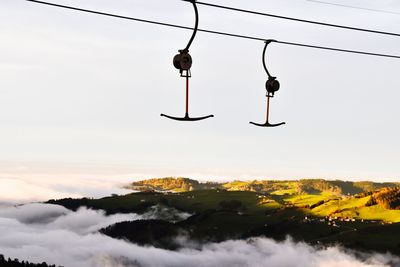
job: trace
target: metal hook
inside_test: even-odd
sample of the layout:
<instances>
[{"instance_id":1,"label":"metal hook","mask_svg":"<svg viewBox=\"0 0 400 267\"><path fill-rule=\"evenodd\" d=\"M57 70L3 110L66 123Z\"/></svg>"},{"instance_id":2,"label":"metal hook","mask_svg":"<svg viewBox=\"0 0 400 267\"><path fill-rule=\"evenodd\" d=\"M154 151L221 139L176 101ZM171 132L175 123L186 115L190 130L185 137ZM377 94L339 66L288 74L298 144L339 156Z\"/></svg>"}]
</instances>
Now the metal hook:
<instances>
[{"instance_id":1,"label":"metal hook","mask_svg":"<svg viewBox=\"0 0 400 267\"><path fill-rule=\"evenodd\" d=\"M266 50L268 46L271 42L276 42L276 40L271 40L271 39L265 41L265 45L263 50L262 59L263 66L265 71L266 71L268 78L266 85L267 95L266 93L267 100L266 121L266 122L262 124L258 123L250 122L250 124L252 124L256 126L265 127L274 127L286 124L285 122L274 124L269 123L269 118L270 110L269 112L270 104L270 98L274 97L275 92L279 91L280 85L280 84L278 80L270 74L266 65Z\"/></svg>"},{"instance_id":2,"label":"metal hook","mask_svg":"<svg viewBox=\"0 0 400 267\"><path fill-rule=\"evenodd\" d=\"M265 45L263 50L262 59L263 66L268 76L268 78L272 77L269 72L266 65L266 52L268 45L272 42L276 42L276 40L275 40L270 39L265 41Z\"/></svg>"},{"instance_id":3,"label":"metal hook","mask_svg":"<svg viewBox=\"0 0 400 267\"><path fill-rule=\"evenodd\" d=\"M189 49L198 31L199 17L197 6L195 0L185 0L192 3L194 8L195 14L195 25L193 33L185 49L179 50L179 54L175 55L173 62L174 65L180 72L181 77L186 77L186 88L185 117L177 117L161 114L161 116L174 120L181 121L196 121L203 120L209 118L214 117L214 115L210 115L201 117L189 117L189 79L191 75L190 69L192 65L192 58L189 53Z\"/></svg>"},{"instance_id":4,"label":"metal hook","mask_svg":"<svg viewBox=\"0 0 400 267\"><path fill-rule=\"evenodd\" d=\"M199 20L198 7L197 9L196 1L194 0L189 0L193 5L194 10L195 14L195 24L193 33L186 47L183 51L188 52L189 52L189 49L196 35L198 30Z\"/></svg>"}]
</instances>

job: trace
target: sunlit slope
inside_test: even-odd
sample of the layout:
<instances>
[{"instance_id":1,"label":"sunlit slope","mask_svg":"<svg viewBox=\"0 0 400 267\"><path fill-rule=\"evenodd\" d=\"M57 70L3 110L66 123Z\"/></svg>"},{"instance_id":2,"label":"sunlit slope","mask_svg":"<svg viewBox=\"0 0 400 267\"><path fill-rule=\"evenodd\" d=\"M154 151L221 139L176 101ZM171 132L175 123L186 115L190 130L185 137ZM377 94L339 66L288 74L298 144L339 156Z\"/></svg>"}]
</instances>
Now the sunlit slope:
<instances>
[{"instance_id":1,"label":"sunlit slope","mask_svg":"<svg viewBox=\"0 0 400 267\"><path fill-rule=\"evenodd\" d=\"M180 210L192 213L197 213L212 209L219 209L224 208L237 210L243 213L254 215L264 215L267 210L279 210L283 214L290 209L294 208L300 211L304 216L325 217L329 217L350 220L373 220L391 223L396 222L400 222L400 209L390 208L398 199L397 195L392 196L394 192L400 191L397 187L390 190L383 189L368 193L364 193L360 195L349 196L345 196L330 192L324 192L315 194L295 193L282 195L280 191L269 193L259 193L251 191L228 191L223 189L205 190L198 190L179 193L168 193L146 192L104 198L95 200L89 199L65 199L51 202L63 205L71 209L76 209L82 205L97 209L103 209L109 213L128 212L141 212L154 205L161 204L174 207ZM385 197L385 192L389 192L392 198Z\"/></svg>"},{"instance_id":2,"label":"sunlit slope","mask_svg":"<svg viewBox=\"0 0 400 267\"><path fill-rule=\"evenodd\" d=\"M221 190L226 190L232 192L254 192L259 194L256 200L258 204L248 206L249 209L253 210L260 206L272 208L282 208L295 207L301 209L305 214L320 217L335 217L359 220L377 220L387 222L400 222L400 193L398 193L399 184L394 183L357 182L334 180L336 181L329 181L321 179L304 179L296 181L259 180L249 181L235 181L224 183L217 183L211 182L203 183L187 178L159 178L135 182L128 186L129 188L142 191L175 192L191 192L193 197L202 198L202 204L198 205L210 208L214 205L208 205L222 200L221 196L227 197L223 194L215 195L210 191L203 191L208 189ZM188 199L184 205L188 205L194 201ZM242 199L239 195L244 193L237 194L232 196ZM168 198L172 199L175 197L171 196Z\"/></svg>"},{"instance_id":3,"label":"sunlit slope","mask_svg":"<svg viewBox=\"0 0 400 267\"><path fill-rule=\"evenodd\" d=\"M387 222L400 222L400 210L395 210L386 208L379 204L369 205L372 196L361 197L363 198L349 197L344 198L325 194L319 195L299 195L285 199L286 202L298 207L303 207L307 214L320 217L337 217L346 219L365 220L375 220Z\"/></svg>"},{"instance_id":4,"label":"sunlit slope","mask_svg":"<svg viewBox=\"0 0 400 267\"><path fill-rule=\"evenodd\" d=\"M174 224L155 221L143 222L127 222L104 230L106 234L118 238L127 238L132 242L136 242L169 248L178 245L169 243L177 233L186 233L195 240L204 241L222 241L232 239L239 239L257 236L265 236L280 240L284 239L289 235L295 239L311 243L333 243L338 242L344 246L381 251L390 251L394 253L400 253L400 241L392 236L400 233L400 214L400 210L390 209L379 203L385 199L395 204L397 188L391 190L383 189L351 196L343 196L329 190L324 192L309 194L304 193L282 194L276 190L269 193L262 193L250 191L229 191L225 189L197 190L177 193L165 192L141 192L120 196L115 196L98 199L72 199L52 200L48 202L61 205L71 209L77 209L82 206L105 210L108 214L119 213L144 213L156 204L169 207L192 214L188 219ZM163 233L162 237L165 242L156 243L146 231ZM373 240L366 233L370 230L375 231L374 238L379 246L374 245Z\"/></svg>"},{"instance_id":5,"label":"sunlit slope","mask_svg":"<svg viewBox=\"0 0 400 267\"><path fill-rule=\"evenodd\" d=\"M229 191L249 191L261 193L268 193L277 195L294 194L316 194L327 193L337 195L353 195L373 191L384 188L391 188L400 186L400 184L392 183L357 182L334 180L336 181L329 181L321 179L304 179L296 181L261 180L245 181L236 181L223 183L211 182L207 182L203 183L189 178L175 178L170 177L166 178L157 178L133 182L125 187L131 189L141 191L159 191L182 192L210 189L225 189Z\"/></svg>"}]
</instances>

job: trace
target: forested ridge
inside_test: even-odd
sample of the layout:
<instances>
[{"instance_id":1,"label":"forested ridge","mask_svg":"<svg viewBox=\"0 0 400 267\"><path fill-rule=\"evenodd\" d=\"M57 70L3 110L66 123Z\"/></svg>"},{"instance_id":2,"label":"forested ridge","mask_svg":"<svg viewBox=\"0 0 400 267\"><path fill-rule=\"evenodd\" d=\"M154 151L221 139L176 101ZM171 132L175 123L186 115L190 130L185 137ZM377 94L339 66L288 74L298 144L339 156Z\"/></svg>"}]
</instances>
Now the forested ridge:
<instances>
[{"instance_id":1,"label":"forested ridge","mask_svg":"<svg viewBox=\"0 0 400 267\"><path fill-rule=\"evenodd\" d=\"M188 178L178 178L168 177L166 178L158 178L136 181L126 186L126 188L139 191L160 191L185 192L198 190L223 189L231 191L249 191L263 193L273 193L277 191L283 191L288 194L316 194L324 192L340 195L352 195L370 192L385 188L389 188L400 187L400 183L378 183L367 181L356 182L350 181L317 179L283 180L262 180L242 181L236 180L232 182L219 183L217 182L201 182Z\"/></svg>"}]
</instances>

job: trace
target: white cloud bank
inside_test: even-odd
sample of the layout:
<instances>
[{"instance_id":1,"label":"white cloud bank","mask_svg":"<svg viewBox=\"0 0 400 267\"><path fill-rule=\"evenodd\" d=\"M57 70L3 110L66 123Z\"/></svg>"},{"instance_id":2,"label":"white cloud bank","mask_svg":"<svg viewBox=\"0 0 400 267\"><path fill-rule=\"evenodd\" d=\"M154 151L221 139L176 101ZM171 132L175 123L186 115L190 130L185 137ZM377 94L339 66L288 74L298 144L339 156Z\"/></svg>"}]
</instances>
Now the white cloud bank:
<instances>
[{"instance_id":1,"label":"white cloud bank","mask_svg":"<svg viewBox=\"0 0 400 267\"><path fill-rule=\"evenodd\" d=\"M188 267L237 267L259 267L263 266L276 267L290 267L294 266L311 267L369 267L400 266L400 259L394 256L381 254L365 255L363 260L356 258L353 254L335 247L324 249L316 249L302 243L296 243L291 241L279 242L264 238L259 238L243 241L229 241L217 244L202 244L199 249L188 248L177 251L171 251L149 247L143 247L120 240L116 240L96 232L103 227L121 221L143 218L136 214L118 214L110 216L105 216L104 212L83 209L73 212L56 205L31 204L17 207L0 208L0 253L8 257L17 258L34 262L46 262L67 267Z\"/></svg>"},{"instance_id":2,"label":"white cloud bank","mask_svg":"<svg viewBox=\"0 0 400 267\"><path fill-rule=\"evenodd\" d=\"M53 190L52 188L44 186L27 181L15 179L0 178L0 200L4 202L26 202L36 200L42 200L50 198L61 198L67 195L57 190ZM71 194L72 198L78 195Z\"/></svg>"},{"instance_id":3,"label":"white cloud bank","mask_svg":"<svg viewBox=\"0 0 400 267\"><path fill-rule=\"evenodd\" d=\"M112 193L123 194L133 192L130 190L121 189L123 183L119 183L111 181L96 179L93 178L89 179L82 178L80 179L76 177L69 179L34 178L6 178L0 177L0 207L5 205L7 203L26 203L36 201L45 201L49 199L57 199L69 197L75 198L86 197L94 197L96 198L111 195Z\"/></svg>"}]
</instances>

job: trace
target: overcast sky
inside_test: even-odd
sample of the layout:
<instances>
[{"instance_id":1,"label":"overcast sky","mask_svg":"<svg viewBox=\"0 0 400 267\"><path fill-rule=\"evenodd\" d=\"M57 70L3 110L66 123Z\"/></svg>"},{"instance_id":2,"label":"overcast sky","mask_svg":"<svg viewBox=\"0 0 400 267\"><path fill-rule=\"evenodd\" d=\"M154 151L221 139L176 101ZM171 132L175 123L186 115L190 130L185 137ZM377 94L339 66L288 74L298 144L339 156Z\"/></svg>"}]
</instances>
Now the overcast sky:
<instances>
[{"instance_id":1,"label":"overcast sky","mask_svg":"<svg viewBox=\"0 0 400 267\"><path fill-rule=\"evenodd\" d=\"M43 179L59 184L71 177L95 177L104 181L122 181L154 176L189 176L202 179L287 178L316 177L361 180L396 181L400 173L399 78L400 60L331 52L271 43L267 53L269 70L281 81L281 89L272 101L271 121L288 123L280 128L263 129L249 125L249 121L264 121L266 75L261 65L262 42L198 33L190 51L194 60L191 83L191 115L196 116L214 114L215 118L195 123L182 123L161 118L159 114L184 115L184 81L172 64L172 57L185 46L192 32L43 6L21 0L0 0L0 177L10 179ZM400 55L400 38L321 27L199 6L201 28L303 43ZM400 15L353 9L302 0L215 0L214 3L282 15L400 33ZM189 3L176 0L54 0L54 2L118 14L192 26L194 21L193 9ZM396 0L332 0L332 2L400 13L400 2Z\"/></svg>"}]
</instances>

